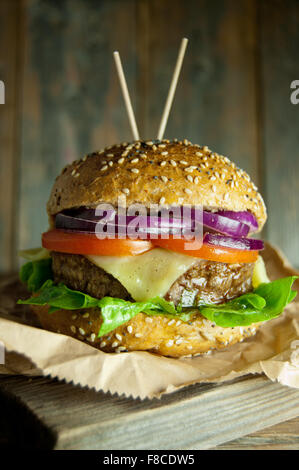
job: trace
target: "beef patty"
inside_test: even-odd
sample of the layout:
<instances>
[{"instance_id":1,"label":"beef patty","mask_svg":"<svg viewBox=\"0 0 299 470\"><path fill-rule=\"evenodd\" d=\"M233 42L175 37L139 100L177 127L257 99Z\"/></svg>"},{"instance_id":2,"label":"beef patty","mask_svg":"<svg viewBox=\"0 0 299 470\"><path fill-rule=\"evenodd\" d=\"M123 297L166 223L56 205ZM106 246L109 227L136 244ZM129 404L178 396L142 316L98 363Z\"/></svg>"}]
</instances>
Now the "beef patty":
<instances>
[{"instance_id":1,"label":"beef patty","mask_svg":"<svg viewBox=\"0 0 299 470\"><path fill-rule=\"evenodd\" d=\"M171 301L176 305L180 302L186 306L196 305L200 299L203 303L222 303L241 295L252 290L252 276L254 263L245 263L235 264L223 263L212 261L200 260L174 282L165 296L166 300ZM55 282L61 282L65 284L70 288L81 291L99 299L103 297L107 296L129 300L133 300L130 294L122 284L110 274L95 265L82 255L65 254L56 252L51 253L53 262L52 266L54 275Z\"/></svg>"}]
</instances>

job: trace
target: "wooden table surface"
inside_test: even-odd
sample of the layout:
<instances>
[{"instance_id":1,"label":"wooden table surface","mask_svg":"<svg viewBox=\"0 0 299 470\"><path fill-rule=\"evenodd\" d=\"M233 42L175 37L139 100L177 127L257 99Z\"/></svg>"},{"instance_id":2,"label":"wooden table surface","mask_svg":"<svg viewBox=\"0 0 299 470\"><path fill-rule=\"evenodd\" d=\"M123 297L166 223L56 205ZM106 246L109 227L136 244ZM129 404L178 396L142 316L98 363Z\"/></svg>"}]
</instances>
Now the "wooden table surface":
<instances>
[{"instance_id":1,"label":"wooden table surface","mask_svg":"<svg viewBox=\"0 0 299 470\"><path fill-rule=\"evenodd\" d=\"M299 450L299 416L297 418L280 423L262 430L234 440L218 446L213 449L221 450L295 450Z\"/></svg>"},{"instance_id":2,"label":"wooden table surface","mask_svg":"<svg viewBox=\"0 0 299 470\"><path fill-rule=\"evenodd\" d=\"M171 449L260 450L264 449L281 450L299 450L299 417L287 419L296 416L299 408L299 391L272 382L262 376L241 378L226 384L215 384L195 385L163 397L159 400L132 400L78 387L42 377L2 376L0 380L0 397L2 413L0 420L0 443L3 436L2 426L10 437L10 443L16 448L15 423L23 440L27 434L22 429L30 429L30 446L34 442L39 446L65 450L74 449L97 449L101 450L130 449ZM37 423L32 419L32 414L20 410L20 401L12 399L11 395L18 398L41 420ZM10 422L15 415L16 423ZM273 421L278 424L269 426Z\"/></svg>"}]
</instances>

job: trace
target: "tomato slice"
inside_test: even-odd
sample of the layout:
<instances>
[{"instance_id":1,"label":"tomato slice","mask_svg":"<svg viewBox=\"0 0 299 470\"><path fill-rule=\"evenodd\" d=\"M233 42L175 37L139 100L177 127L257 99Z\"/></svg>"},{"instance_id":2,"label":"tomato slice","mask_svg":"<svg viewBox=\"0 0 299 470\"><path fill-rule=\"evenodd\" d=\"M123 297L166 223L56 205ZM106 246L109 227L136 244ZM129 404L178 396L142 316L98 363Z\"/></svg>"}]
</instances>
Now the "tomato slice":
<instances>
[{"instance_id":1,"label":"tomato slice","mask_svg":"<svg viewBox=\"0 0 299 470\"><path fill-rule=\"evenodd\" d=\"M248 263L255 262L258 257L258 251L246 250L239 250L223 247L216 247L203 244L201 240L198 243L198 247L195 243L192 250L188 249L188 245L184 245L191 242L183 239L169 239L156 239L151 241L155 246L159 246L166 249L187 255L204 259L214 261L228 263Z\"/></svg>"},{"instance_id":2,"label":"tomato slice","mask_svg":"<svg viewBox=\"0 0 299 470\"><path fill-rule=\"evenodd\" d=\"M42 234L42 246L46 249L64 253L97 255L118 256L125 256L138 255L152 249L153 247L151 241L145 240L115 239L98 239L96 235L92 234L73 233L65 232L58 229L54 229Z\"/></svg>"},{"instance_id":3,"label":"tomato slice","mask_svg":"<svg viewBox=\"0 0 299 470\"><path fill-rule=\"evenodd\" d=\"M229 263L248 263L255 262L258 257L258 251L243 250L239 250L223 247L216 247L203 244L201 240L188 242L186 239L161 239L143 240L117 239L98 239L96 235L92 234L72 233L58 229L54 229L42 234L42 246L46 249L64 253L115 256L131 256L138 255L150 250L156 246L176 252L191 256L213 261ZM193 243L193 250L188 249L188 243Z\"/></svg>"}]
</instances>

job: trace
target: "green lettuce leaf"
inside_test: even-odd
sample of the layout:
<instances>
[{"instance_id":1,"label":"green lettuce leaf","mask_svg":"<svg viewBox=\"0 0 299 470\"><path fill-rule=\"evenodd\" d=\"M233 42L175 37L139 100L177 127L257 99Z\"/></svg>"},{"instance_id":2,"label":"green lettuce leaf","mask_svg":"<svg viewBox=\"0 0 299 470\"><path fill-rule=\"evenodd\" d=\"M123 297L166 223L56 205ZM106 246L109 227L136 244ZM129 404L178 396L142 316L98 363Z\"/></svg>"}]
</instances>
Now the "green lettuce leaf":
<instances>
[{"instance_id":1,"label":"green lettuce leaf","mask_svg":"<svg viewBox=\"0 0 299 470\"><path fill-rule=\"evenodd\" d=\"M18 252L19 256L29 261L38 261L43 259L50 258L50 252L46 249L42 247L30 249L25 250L21 250Z\"/></svg>"},{"instance_id":2,"label":"green lettuce leaf","mask_svg":"<svg viewBox=\"0 0 299 470\"><path fill-rule=\"evenodd\" d=\"M296 291L290 290L297 276L289 277L260 285L252 292L220 305L213 305L200 304L195 307L184 307L180 305L176 308L172 303L158 297L142 302L131 302L116 298L106 297L100 300L78 291L70 289L63 284L55 285L52 279L51 257L29 262L22 266L20 273L20 280L26 283L29 290L37 294L28 299L17 303L50 306L49 313L59 309L75 310L98 307L103 320L98 336L103 336L130 320L139 313L143 312L148 315L164 315L187 322L195 315L199 313L217 325L224 327L247 326L253 323L269 320L279 315L288 303L292 301L296 295Z\"/></svg>"},{"instance_id":3,"label":"green lettuce leaf","mask_svg":"<svg viewBox=\"0 0 299 470\"><path fill-rule=\"evenodd\" d=\"M47 280L52 279L53 275L52 270L52 258L46 258L36 261L31 261L23 265L20 270L19 276L21 281L27 284L27 287L30 292L35 292L39 290Z\"/></svg>"},{"instance_id":4,"label":"green lettuce leaf","mask_svg":"<svg viewBox=\"0 0 299 470\"><path fill-rule=\"evenodd\" d=\"M37 295L25 300L19 300L18 303L21 304L42 305L46 305L50 306L50 313L60 309L72 310L98 307L99 300L81 292L70 289L63 284L55 285L53 281L49 279L43 285L40 289Z\"/></svg>"},{"instance_id":5,"label":"green lettuce leaf","mask_svg":"<svg viewBox=\"0 0 299 470\"><path fill-rule=\"evenodd\" d=\"M110 297L105 297L99 300L81 292L70 289L63 284L55 285L52 279L48 279L40 286L44 273L41 265L34 267L28 263L22 270L21 279L29 283L35 295L27 300L19 300L18 304L49 305L49 314L59 309L75 310L99 307L99 313L103 320L98 336L103 336L114 330L119 326L129 321L140 312L150 315L163 315L186 322L190 321L194 315L199 313L217 325L224 327L247 326L253 323L269 320L278 316L287 304L293 300L297 292L290 290L297 276L288 277L260 285L250 293L241 296L224 304L216 305L201 304L195 307L180 307L175 308L174 304L160 297L156 297L145 302L132 302Z\"/></svg>"},{"instance_id":6,"label":"green lettuce leaf","mask_svg":"<svg viewBox=\"0 0 299 470\"><path fill-rule=\"evenodd\" d=\"M252 293L246 294L224 304L216 305L199 305L199 310L202 315L216 324L223 327L247 326L253 323L269 320L278 316L289 302L293 300L297 293L291 290L293 283L297 278L297 276L292 276L259 285Z\"/></svg>"},{"instance_id":7,"label":"green lettuce leaf","mask_svg":"<svg viewBox=\"0 0 299 470\"><path fill-rule=\"evenodd\" d=\"M49 305L49 314L59 309L74 310L92 308L98 307L103 320L99 333L100 337L112 331L121 325L127 322L142 311L148 315L159 315L163 314L184 321L189 321L193 313L183 312L177 312L173 304L159 297L143 302L131 302L116 298L106 297L99 300L81 292L70 289L63 284L55 285L52 280L47 280L35 295L28 299L24 300L18 300L17 304L44 305Z\"/></svg>"},{"instance_id":8,"label":"green lettuce leaf","mask_svg":"<svg viewBox=\"0 0 299 470\"><path fill-rule=\"evenodd\" d=\"M142 312L148 315L163 315L183 321L188 321L191 319L193 312L178 312L173 304L160 297L156 297L150 300L142 302L132 302L109 297L105 297L98 302L98 307L101 308L101 314L103 321L98 336L102 336L112 331L121 325L127 322L139 313Z\"/></svg>"}]
</instances>

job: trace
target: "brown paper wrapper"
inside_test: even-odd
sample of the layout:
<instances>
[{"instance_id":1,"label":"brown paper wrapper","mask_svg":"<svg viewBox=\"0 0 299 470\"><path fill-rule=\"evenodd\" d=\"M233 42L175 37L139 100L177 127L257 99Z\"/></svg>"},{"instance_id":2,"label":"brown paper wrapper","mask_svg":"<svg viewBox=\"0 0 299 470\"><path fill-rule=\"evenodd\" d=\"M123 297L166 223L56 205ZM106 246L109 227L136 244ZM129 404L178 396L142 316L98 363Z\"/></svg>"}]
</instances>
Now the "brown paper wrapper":
<instances>
[{"instance_id":1,"label":"brown paper wrapper","mask_svg":"<svg viewBox=\"0 0 299 470\"><path fill-rule=\"evenodd\" d=\"M0 292L0 340L4 343L6 350L6 361L4 366L0 366L0 374L44 375L78 385L133 398L154 398L195 383L223 382L248 374L264 374L270 379L291 387L299 388L299 298L289 305L281 316L262 325L255 336L226 349L191 358L168 358L145 352L131 352L116 354L107 354L73 338L41 329L27 307L15 305L15 300L20 297L26 298L26 293L16 278L8 278L2 285ZM297 274L279 250L268 243L262 253L266 266L270 280ZM299 290L298 280L294 287Z\"/></svg>"}]
</instances>

